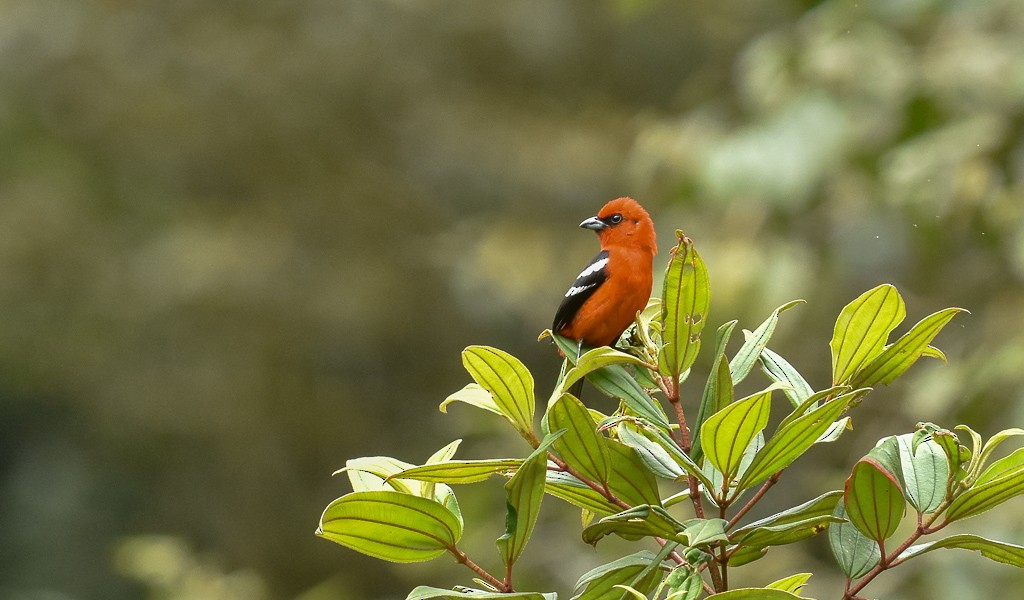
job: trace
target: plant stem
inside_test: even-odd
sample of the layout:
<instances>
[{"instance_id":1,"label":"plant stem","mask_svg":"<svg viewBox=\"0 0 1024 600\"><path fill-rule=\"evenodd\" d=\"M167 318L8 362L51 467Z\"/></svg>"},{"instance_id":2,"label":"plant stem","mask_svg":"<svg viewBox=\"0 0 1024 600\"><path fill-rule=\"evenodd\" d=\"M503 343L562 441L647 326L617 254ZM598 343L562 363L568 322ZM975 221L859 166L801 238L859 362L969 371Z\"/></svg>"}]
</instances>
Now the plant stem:
<instances>
[{"instance_id":1,"label":"plant stem","mask_svg":"<svg viewBox=\"0 0 1024 600\"><path fill-rule=\"evenodd\" d=\"M725 529L727 531L734 527L739 521L765 494L779 479L782 473L781 469L769 477L761 487L755 494L728 522Z\"/></svg>"},{"instance_id":2,"label":"plant stem","mask_svg":"<svg viewBox=\"0 0 1024 600\"><path fill-rule=\"evenodd\" d=\"M486 581L496 589L503 593L515 592L510 582L503 582L495 577L471 560L465 553L456 547L453 547L448 549L458 562L465 565Z\"/></svg>"}]
</instances>

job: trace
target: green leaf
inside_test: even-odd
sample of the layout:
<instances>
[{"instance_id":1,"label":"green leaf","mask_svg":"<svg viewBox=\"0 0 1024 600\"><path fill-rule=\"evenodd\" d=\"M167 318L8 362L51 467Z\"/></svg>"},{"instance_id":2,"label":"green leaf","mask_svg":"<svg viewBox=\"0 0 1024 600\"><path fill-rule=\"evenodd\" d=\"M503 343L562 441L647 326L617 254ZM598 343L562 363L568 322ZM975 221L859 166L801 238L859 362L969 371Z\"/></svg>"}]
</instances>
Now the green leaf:
<instances>
[{"instance_id":1,"label":"green leaf","mask_svg":"<svg viewBox=\"0 0 1024 600\"><path fill-rule=\"evenodd\" d=\"M694 461L699 460L703 453L700 438L700 429L710 417L733 402L732 375L729 371L729 362L725 358L725 345L736 322L732 321L720 327L717 347L715 349L715 365L708 377L708 382L700 398L700 407L697 411L697 418L693 426L693 440L690 446L690 455Z\"/></svg>"},{"instance_id":2,"label":"green leaf","mask_svg":"<svg viewBox=\"0 0 1024 600\"><path fill-rule=\"evenodd\" d=\"M860 531L877 542L881 543L895 532L905 512L905 501L896 476L886 469L878 459L870 455L863 458L856 463L846 483L844 498L848 518Z\"/></svg>"},{"instance_id":3,"label":"green leaf","mask_svg":"<svg viewBox=\"0 0 1024 600\"><path fill-rule=\"evenodd\" d=\"M560 430L547 436L523 463L512 478L505 484L507 517L505 533L495 541L505 565L509 568L515 563L529 539L536 523L544 493L547 468L547 449L560 438L565 431Z\"/></svg>"},{"instance_id":4,"label":"green leaf","mask_svg":"<svg viewBox=\"0 0 1024 600\"><path fill-rule=\"evenodd\" d=\"M417 562L429 560L454 548L462 533L462 526L457 516L443 506L432 500L398 492L378 491L374 492L355 492L344 496L329 504L322 515L316 535L346 546L369 556L394 562Z\"/></svg>"},{"instance_id":5,"label":"green leaf","mask_svg":"<svg viewBox=\"0 0 1024 600\"><path fill-rule=\"evenodd\" d=\"M856 374L853 380L854 387L868 387L880 384L888 384L902 374L922 356L934 338L957 313L969 311L958 308L947 308L926 317L916 324L893 344L885 347L881 353Z\"/></svg>"},{"instance_id":6,"label":"green leaf","mask_svg":"<svg viewBox=\"0 0 1024 600\"><path fill-rule=\"evenodd\" d=\"M663 345L659 354L659 369L664 376L678 377L692 365L700 349L700 336L707 319L710 297L710 288L707 270L691 241L683 235L681 231L677 231L678 242L666 272L662 297Z\"/></svg>"},{"instance_id":7,"label":"green leaf","mask_svg":"<svg viewBox=\"0 0 1024 600\"><path fill-rule=\"evenodd\" d=\"M842 412L846 410L850 403L867 391L859 390L833 399L782 426L755 456L750 466L743 475L739 484L740 489L746 489L763 481L776 472L787 467L806 452L832 425Z\"/></svg>"},{"instance_id":8,"label":"green leaf","mask_svg":"<svg viewBox=\"0 0 1024 600\"><path fill-rule=\"evenodd\" d=\"M956 548L977 551L989 559L1016 567L1024 567L1024 546L992 540L969 534L959 534L944 539L912 546L899 555L899 560L905 560L933 550L945 548Z\"/></svg>"},{"instance_id":9,"label":"green leaf","mask_svg":"<svg viewBox=\"0 0 1024 600\"><path fill-rule=\"evenodd\" d=\"M660 537L668 539L674 539L677 532L685 528L684 524L679 522L660 506L640 505L603 518L585 528L582 534L583 541L594 546L601 539L610 534L615 534L628 540L635 540L645 537Z\"/></svg>"},{"instance_id":10,"label":"green leaf","mask_svg":"<svg viewBox=\"0 0 1024 600\"><path fill-rule=\"evenodd\" d=\"M769 547L749 547L745 546L737 549L731 554L728 560L728 565L733 567L742 566L763 558L768 552Z\"/></svg>"},{"instance_id":11,"label":"green leaf","mask_svg":"<svg viewBox=\"0 0 1024 600\"><path fill-rule=\"evenodd\" d=\"M708 490L717 505L721 506L727 502L735 502L740 496L744 490L737 485L737 479L742 477L752 462L754 457L765 445L765 438L763 432L758 432L754 438L744 450L735 476L727 481L724 475L706 459L703 465L704 471L713 484Z\"/></svg>"},{"instance_id":12,"label":"green leaf","mask_svg":"<svg viewBox=\"0 0 1024 600\"><path fill-rule=\"evenodd\" d=\"M687 474L663 447L635 429L633 425L623 422L618 425L616 430L618 438L621 442L633 448L641 459L646 467L656 476L672 480L680 480L685 479Z\"/></svg>"},{"instance_id":13,"label":"green leaf","mask_svg":"<svg viewBox=\"0 0 1024 600\"><path fill-rule=\"evenodd\" d=\"M781 312L805 302L804 300L793 300L775 309L767 319L746 337L745 343L736 354L730 364L734 384L740 383L750 372L761 354L774 331Z\"/></svg>"},{"instance_id":14,"label":"green leaf","mask_svg":"<svg viewBox=\"0 0 1024 600\"><path fill-rule=\"evenodd\" d=\"M611 515L620 511L621 507L613 503L578 479L569 474L549 469L546 475L545 492L555 497L598 515Z\"/></svg>"},{"instance_id":15,"label":"green leaf","mask_svg":"<svg viewBox=\"0 0 1024 600\"><path fill-rule=\"evenodd\" d=\"M882 353L883 347L890 333L905 317L905 306L903 300L895 287L889 284L884 284L866 292L845 307L841 312L835 326L831 343L833 380L834 384L846 383L852 380L860 370Z\"/></svg>"},{"instance_id":16,"label":"green leaf","mask_svg":"<svg viewBox=\"0 0 1024 600\"><path fill-rule=\"evenodd\" d=\"M466 599L475 600L557 600L557 593L524 592L504 593L462 588L450 590L425 586L418 586L407 596L406 600L462 600Z\"/></svg>"},{"instance_id":17,"label":"green leaf","mask_svg":"<svg viewBox=\"0 0 1024 600\"><path fill-rule=\"evenodd\" d=\"M462 356L464 366L478 384L491 394L495 403L503 414L523 436L532 436L535 405L533 377L520 360L505 352L488 346L470 346L463 351Z\"/></svg>"},{"instance_id":18,"label":"green leaf","mask_svg":"<svg viewBox=\"0 0 1024 600\"><path fill-rule=\"evenodd\" d=\"M506 475L518 469L524 463L522 459L508 459L469 460L452 461L413 467L395 474L393 477L420 481L453 484L467 484L483 481L494 475Z\"/></svg>"},{"instance_id":19,"label":"green leaf","mask_svg":"<svg viewBox=\"0 0 1024 600\"><path fill-rule=\"evenodd\" d=\"M751 442L767 425L770 412L772 391L777 388L773 386L763 391L731 404L708 418L701 428L704 452L708 460L730 480L738 471L744 451Z\"/></svg>"},{"instance_id":20,"label":"green leaf","mask_svg":"<svg viewBox=\"0 0 1024 600\"><path fill-rule=\"evenodd\" d=\"M796 594L798 594L807 583L813 573L799 573L778 580L767 585L766 588L778 589Z\"/></svg>"},{"instance_id":21,"label":"green leaf","mask_svg":"<svg viewBox=\"0 0 1024 600\"><path fill-rule=\"evenodd\" d=\"M715 600L801 600L799 596L783 590L766 588L742 588L727 591L707 596L708 600L714 599Z\"/></svg>"},{"instance_id":22,"label":"green leaf","mask_svg":"<svg viewBox=\"0 0 1024 600\"><path fill-rule=\"evenodd\" d=\"M1004 441L1012 437L1024 436L1024 429L1018 428L1010 428L1001 431L992 436L983 446L981 451L980 460L981 464L986 464L994 450Z\"/></svg>"},{"instance_id":23,"label":"green leaf","mask_svg":"<svg viewBox=\"0 0 1024 600\"><path fill-rule=\"evenodd\" d=\"M706 489L710 490L714 489L712 480L707 476L696 462L684 453L681 450L676 442L663 430L652 426L643 421L637 421L637 425L639 425L650 435L650 439L667 452L677 466L681 468L691 475L695 476Z\"/></svg>"},{"instance_id":24,"label":"green leaf","mask_svg":"<svg viewBox=\"0 0 1024 600\"><path fill-rule=\"evenodd\" d=\"M418 496L418 486L414 486L411 481L391 478L395 475L407 469L414 467L414 465L391 457L381 456L374 457L363 457L347 460L345 467L334 472L334 476L345 472L348 476L354 491L378 491L393 490Z\"/></svg>"},{"instance_id":25,"label":"green leaf","mask_svg":"<svg viewBox=\"0 0 1024 600\"><path fill-rule=\"evenodd\" d=\"M813 389L793 366L780 355L765 347L761 351L759 356L763 370L771 380L786 385L783 390L794 406L798 406L805 400L814 394Z\"/></svg>"},{"instance_id":26,"label":"green leaf","mask_svg":"<svg viewBox=\"0 0 1024 600\"><path fill-rule=\"evenodd\" d=\"M989 466L976 481L974 485L953 500L945 512L945 518L948 523L980 514L1012 498L1024 494L1024 447Z\"/></svg>"},{"instance_id":27,"label":"green leaf","mask_svg":"<svg viewBox=\"0 0 1024 600\"><path fill-rule=\"evenodd\" d=\"M663 570L660 558L648 551L641 551L621 558L593 569L582 576L575 585L576 594L570 600L620 600L624 595L622 591L613 586L620 585L627 585L645 594L650 594L660 582Z\"/></svg>"},{"instance_id":28,"label":"green leaf","mask_svg":"<svg viewBox=\"0 0 1024 600\"><path fill-rule=\"evenodd\" d=\"M795 524L801 524L808 521L829 522L826 517L832 516L838 503L843 496L843 492L838 490L826 493L799 505L745 525L733 531L733 539L740 540L743 545L747 545L745 538L763 528L778 527Z\"/></svg>"},{"instance_id":29,"label":"green leaf","mask_svg":"<svg viewBox=\"0 0 1024 600\"><path fill-rule=\"evenodd\" d=\"M718 518L703 519L695 518L685 522L685 528L681 531L687 541L687 546L692 547L698 547L719 542L727 542L728 540L725 530L727 523L724 519Z\"/></svg>"},{"instance_id":30,"label":"green leaf","mask_svg":"<svg viewBox=\"0 0 1024 600\"><path fill-rule=\"evenodd\" d=\"M549 407L546 416L549 430L554 431L564 428L567 432L554 442L552 449L569 465L589 479L602 483L608 483L611 464L605 438L596 432L596 424L585 405L570 394L564 394Z\"/></svg>"},{"instance_id":31,"label":"green leaf","mask_svg":"<svg viewBox=\"0 0 1024 600\"><path fill-rule=\"evenodd\" d=\"M588 381L601 391L612 398L621 399L630 411L667 430L669 426L668 418L659 404L645 391L640 386L622 365L611 365L590 373L587 377Z\"/></svg>"},{"instance_id":32,"label":"green leaf","mask_svg":"<svg viewBox=\"0 0 1024 600\"><path fill-rule=\"evenodd\" d=\"M737 545L744 547L751 547L758 548L772 546L777 546L795 543L817 535L825 531L831 523L841 522L841 520L830 515L808 518L798 521L756 527L742 538Z\"/></svg>"},{"instance_id":33,"label":"green leaf","mask_svg":"<svg viewBox=\"0 0 1024 600\"><path fill-rule=\"evenodd\" d=\"M621 443L605 439L611 461L611 474L608 487L621 500L632 506L636 506L644 504L657 505L661 504L660 498L655 477L645 466L635 451L631 448Z\"/></svg>"},{"instance_id":34,"label":"green leaf","mask_svg":"<svg viewBox=\"0 0 1024 600\"><path fill-rule=\"evenodd\" d=\"M949 475L949 464L941 447L933 441L926 441L913 448L913 434L896 436L900 454L902 480L908 502L921 513L930 513L937 509L945 499L947 482Z\"/></svg>"},{"instance_id":35,"label":"green leaf","mask_svg":"<svg viewBox=\"0 0 1024 600\"><path fill-rule=\"evenodd\" d=\"M635 356L606 346L588 350L579 357L574 367L567 372L556 393L561 393L566 391L577 381L593 371L615 364L629 364L642 366L644 362Z\"/></svg>"},{"instance_id":36,"label":"green leaf","mask_svg":"<svg viewBox=\"0 0 1024 600\"><path fill-rule=\"evenodd\" d=\"M460 390L450 395L440 404L439 409L442 413L447 413L448 405L454 402L462 402L491 412L500 415L505 416L501 408L496 404L492 395L477 383L470 383Z\"/></svg>"},{"instance_id":37,"label":"green leaf","mask_svg":"<svg viewBox=\"0 0 1024 600\"><path fill-rule=\"evenodd\" d=\"M695 600L700 597L703 589L703 580L699 572L688 565L680 565L672 570L666 579L666 600Z\"/></svg>"},{"instance_id":38,"label":"green leaf","mask_svg":"<svg viewBox=\"0 0 1024 600\"><path fill-rule=\"evenodd\" d=\"M833 524L829 527L829 542L833 555L843 572L851 579L857 579L865 575L879 563L881 555L878 543L866 536L852 523L847 520L848 515L843 502L841 501L836 505L833 516L844 520Z\"/></svg>"}]
</instances>

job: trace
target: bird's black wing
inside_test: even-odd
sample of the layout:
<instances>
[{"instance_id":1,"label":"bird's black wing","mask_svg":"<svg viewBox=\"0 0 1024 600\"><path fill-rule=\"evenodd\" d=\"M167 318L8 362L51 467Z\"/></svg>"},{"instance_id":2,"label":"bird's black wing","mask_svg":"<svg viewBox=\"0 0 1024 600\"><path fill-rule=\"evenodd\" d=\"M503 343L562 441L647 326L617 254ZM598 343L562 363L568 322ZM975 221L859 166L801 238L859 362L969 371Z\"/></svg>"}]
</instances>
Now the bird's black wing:
<instances>
[{"instance_id":1,"label":"bird's black wing","mask_svg":"<svg viewBox=\"0 0 1024 600\"><path fill-rule=\"evenodd\" d=\"M608 251L602 251L593 258L577 277L566 293L555 314L552 330L556 333L571 322L579 309L583 304L607 278Z\"/></svg>"}]
</instances>

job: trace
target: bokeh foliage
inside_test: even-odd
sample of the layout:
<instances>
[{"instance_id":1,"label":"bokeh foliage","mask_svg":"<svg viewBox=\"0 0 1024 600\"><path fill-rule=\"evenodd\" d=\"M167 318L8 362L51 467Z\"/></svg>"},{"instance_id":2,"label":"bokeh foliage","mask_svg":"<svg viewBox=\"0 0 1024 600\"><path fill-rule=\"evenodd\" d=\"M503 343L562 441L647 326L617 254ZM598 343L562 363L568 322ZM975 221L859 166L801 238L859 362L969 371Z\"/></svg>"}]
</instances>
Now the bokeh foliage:
<instances>
[{"instance_id":1,"label":"bokeh foliage","mask_svg":"<svg viewBox=\"0 0 1024 600\"><path fill-rule=\"evenodd\" d=\"M875 415L849 434L855 449L831 462L839 469L922 411L942 422L969 422L986 436L1024 415L1024 15L1016 0L953 2L937 0L508 2L406 1L128 2L112 0L9 0L0 4L0 426L0 596L60 593L76 598L159 597L174 564L221 566L201 570L214 581L245 573L245 590L264 589L269 598L386 597L421 579L325 551L310 534L309 519L341 485L324 479L344 457L367 452L420 458L455 434L434 407L464 375L454 356L470 342L506 348L548 382L558 370L550 348L532 341L596 242L573 226L608 199L628 192L650 208L664 240L679 226L697 241L717 281L712 327L731 314L752 329L769 309L797 295L809 303L789 312L772 341L818 388L829 379L828 349L802 343L828 337L835 309L866 288L891 280L924 315L949 305L971 309L943 334L951 365L922 367L872 398ZM880 594L907 596L910 583L937 594L981 597L953 567ZM971 573L1004 590L1010 574L979 564ZM157 574L122 556L141 543ZM989 526L1019 540L1021 524L993 518ZM465 441L467 455L492 455L483 436Z\"/></svg>"}]
</instances>

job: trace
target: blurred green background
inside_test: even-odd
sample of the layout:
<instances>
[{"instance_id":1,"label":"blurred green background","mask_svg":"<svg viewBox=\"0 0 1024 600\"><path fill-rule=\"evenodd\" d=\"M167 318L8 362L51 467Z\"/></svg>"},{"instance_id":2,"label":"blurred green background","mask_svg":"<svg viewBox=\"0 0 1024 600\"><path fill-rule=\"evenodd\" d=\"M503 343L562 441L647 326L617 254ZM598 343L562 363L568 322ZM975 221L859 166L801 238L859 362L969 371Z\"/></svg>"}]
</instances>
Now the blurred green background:
<instances>
[{"instance_id":1,"label":"blurred green background","mask_svg":"<svg viewBox=\"0 0 1024 600\"><path fill-rule=\"evenodd\" d=\"M819 389L828 383L831 324L844 304L878 282L894 282L908 300L907 324L948 305L969 308L937 340L951 364L927 361L864 403L853 432L810 458L767 496L768 509L788 506L840 485L850 465L883 435L910 431L917 420L970 424L985 435L1024 422L1024 16L1019 0L697 1L243 0L5 0L0 3L0 597L27 600L402 598L414 585L469 583L469 572L444 559L403 568L375 561L312 536L322 507L350 488L329 474L353 456L384 454L417 463L454 437L466 439L459 456L522 455L527 449L499 421L462 406L440 415L437 404L468 381L458 351L473 342L498 346L523 358L546 390L560 363L549 343L535 342L578 268L596 251L596 238L575 226L613 196L632 195L649 207L660 233L659 272L679 227L695 240L712 273L712 327L734 317L751 330L779 303L803 297L809 304L786 313L772 344ZM937 553L879 579L867 592L884 598L995 597L1024 585L1024 576L968 553ZM568 593L577 576L621 548L611 539L595 551L579 542L576 511L549 498L538 537L527 550L523 585ZM815 570L809 594L833 598L841 587L825 545L818 541L776 551L738 581L763 584L776 575ZM458 490L470 525L466 549L486 567L498 564L492 541L503 529L503 491L499 481ZM968 526L976 532L1024 544L1020 501Z\"/></svg>"}]
</instances>

